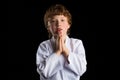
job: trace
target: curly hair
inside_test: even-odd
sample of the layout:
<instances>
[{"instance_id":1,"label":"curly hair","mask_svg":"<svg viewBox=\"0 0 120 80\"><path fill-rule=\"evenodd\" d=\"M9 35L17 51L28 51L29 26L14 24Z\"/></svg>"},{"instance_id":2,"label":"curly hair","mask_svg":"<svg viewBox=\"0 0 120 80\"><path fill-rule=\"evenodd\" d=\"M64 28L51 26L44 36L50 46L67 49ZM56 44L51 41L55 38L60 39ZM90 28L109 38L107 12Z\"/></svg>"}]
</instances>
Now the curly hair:
<instances>
[{"instance_id":1,"label":"curly hair","mask_svg":"<svg viewBox=\"0 0 120 80\"><path fill-rule=\"evenodd\" d=\"M72 22L72 17L70 13L66 8L66 7L60 4L55 4L57 5L52 5L52 6L47 9L49 10L46 10L46 12L44 16L44 22L46 29L48 27L48 23L49 19L56 15L65 15L63 16L67 17L69 25L71 26ZM71 32L68 30L67 34L69 34ZM52 36L49 32L49 38Z\"/></svg>"}]
</instances>

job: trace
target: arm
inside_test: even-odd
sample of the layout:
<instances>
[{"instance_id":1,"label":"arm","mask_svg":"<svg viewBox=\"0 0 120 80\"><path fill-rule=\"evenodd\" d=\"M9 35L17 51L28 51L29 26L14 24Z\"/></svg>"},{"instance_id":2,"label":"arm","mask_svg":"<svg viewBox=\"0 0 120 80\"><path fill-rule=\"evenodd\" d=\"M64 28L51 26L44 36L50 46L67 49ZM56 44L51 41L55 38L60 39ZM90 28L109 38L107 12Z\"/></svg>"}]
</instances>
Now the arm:
<instances>
[{"instance_id":1,"label":"arm","mask_svg":"<svg viewBox=\"0 0 120 80\"><path fill-rule=\"evenodd\" d=\"M45 76L43 77L48 78L54 75L55 73L63 68L61 62L60 61L60 57L55 53L49 53L49 52L45 46L46 45L43 45L41 44L38 49L36 57L37 70L39 74Z\"/></svg>"},{"instance_id":2,"label":"arm","mask_svg":"<svg viewBox=\"0 0 120 80\"><path fill-rule=\"evenodd\" d=\"M86 71L86 64L87 64L86 60L85 51L83 45L81 41L78 42L79 45L75 47L75 48L73 52L69 52L68 58L69 64L66 62L65 67L72 72L77 75L81 75L80 76ZM75 44L73 45L75 46Z\"/></svg>"}]
</instances>

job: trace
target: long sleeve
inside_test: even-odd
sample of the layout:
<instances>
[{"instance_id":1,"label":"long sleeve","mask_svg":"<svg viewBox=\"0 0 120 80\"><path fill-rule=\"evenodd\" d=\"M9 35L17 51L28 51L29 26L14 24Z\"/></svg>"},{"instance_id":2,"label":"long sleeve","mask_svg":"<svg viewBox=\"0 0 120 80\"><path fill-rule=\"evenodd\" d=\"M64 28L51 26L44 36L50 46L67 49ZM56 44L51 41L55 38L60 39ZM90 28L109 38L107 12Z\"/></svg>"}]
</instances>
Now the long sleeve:
<instances>
[{"instance_id":1,"label":"long sleeve","mask_svg":"<svg viewBox=\"0 0 120 80\"><path fill-rule=\"evenodd\" d=\"M56 73L57 73L57 71L61 70L63 67L61 63L60 58L57 54L53 53L49 53L49 52L45 44L43 44L45 45L41 44L38 49L36 57L37 68L37 72L41 75L42 75L46 78L48 78L52 76Z\"/></svg>"},{"instance_id":2,"label":"long sleeve","mask_svg":"<svg viewBox=\"0 0 120 80\"><path fill-rule=\"evenodd\" d=\"M36 54L36 58L37 72L38 72L40 76L40 80L80 80L80 75L81 77L84 72L85 74L87 62L86 59L86 57L84 47L81 40L73 38L69 38L67 35L65 43L66 46L69 50L69 54L67 58L67 60L65 56L61 54L62 55L57 55L54 51L55 47L54 42L55 44L55 41L53 37L50 39L46 41L43 41L39 46Z\"/></svg>"},{"instance_id":3,"label":"long sleeve","mask_svg":"<svg viewBox=\"0 0 120 80\"><path fill-rule=\"evenodd\" d=\"M86 67L87 63L86 60L85 51L83 46L82 41L79 40L76 44L77 45L73 45L74 47L73 46L73 51L71 51L68 57L69 65L66 61L65 67L68 69L70 69L68 70L72 72L76 75L79 75L80 76L86 71Z\"/></svg>"}]
</instances>

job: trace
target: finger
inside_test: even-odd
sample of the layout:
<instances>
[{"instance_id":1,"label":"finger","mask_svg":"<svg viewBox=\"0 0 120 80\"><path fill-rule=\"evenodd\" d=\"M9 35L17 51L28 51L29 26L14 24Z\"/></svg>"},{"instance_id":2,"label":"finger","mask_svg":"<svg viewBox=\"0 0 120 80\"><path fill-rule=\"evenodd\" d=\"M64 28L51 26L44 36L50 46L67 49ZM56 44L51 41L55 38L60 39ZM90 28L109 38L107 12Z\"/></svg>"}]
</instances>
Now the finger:
<instances>
[{"instance_id":1,"label":"finger","mask_svg":"<svg viewBox=\"0 0 120 80\"><path fill-rule=\"evenodd\" d=\"M63 49L64 45L63 40L61 36L61 42L60 40L61 44L61 49L63 52Z\"/></svg>"},{"instance_id":2,"label":"finger","mask_svg":"<svg viewBox=\"0 0 120 80\"><path fill-rule=\"evenodd\" d=\"M62 40L61 37L59 43L60 41L60 48L62 51Z\"/></svg>"},{"instance_id":3,"label":"finger","mask_svg":"<svg viewBox=\"0 0 120 80\"><path fill-rule=\"evenodd\" d=\"M58 50L59 48L59 38L60 37L56 36L56 41L55 39L56 47Z\"/></svg>"}]
</instances>

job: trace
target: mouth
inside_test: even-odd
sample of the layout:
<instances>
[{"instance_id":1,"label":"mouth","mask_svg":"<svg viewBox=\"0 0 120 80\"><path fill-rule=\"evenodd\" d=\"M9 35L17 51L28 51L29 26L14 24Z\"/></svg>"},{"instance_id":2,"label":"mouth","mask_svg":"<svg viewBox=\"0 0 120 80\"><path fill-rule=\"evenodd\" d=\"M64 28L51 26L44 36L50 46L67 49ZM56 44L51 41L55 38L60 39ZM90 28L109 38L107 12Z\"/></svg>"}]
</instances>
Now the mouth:
<instances>
[{"instance_id":1,"label":"mouth","mask_svg":"<svg viewBox=\"0 0 120 80\"><path fill-rule=\"evenodd\" d=\"M62 33L62 29L58 28L56 31L57 34L61 34Z\"/></svg>"},{"instance_id":2,"label":"mouth","mask_svg":"<svg viewBox=\"0 0 120 80\"><path fill-rule=\"evenodd\" d=\"M58 32L62 31L62 29L58 28L57 31Z\"/></svg>"}]
</instances>

